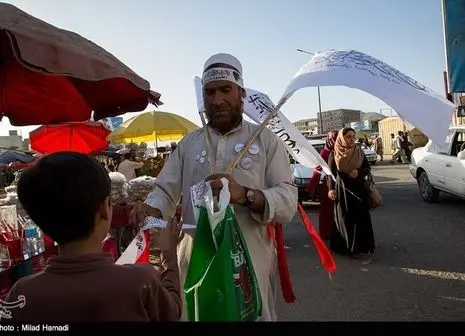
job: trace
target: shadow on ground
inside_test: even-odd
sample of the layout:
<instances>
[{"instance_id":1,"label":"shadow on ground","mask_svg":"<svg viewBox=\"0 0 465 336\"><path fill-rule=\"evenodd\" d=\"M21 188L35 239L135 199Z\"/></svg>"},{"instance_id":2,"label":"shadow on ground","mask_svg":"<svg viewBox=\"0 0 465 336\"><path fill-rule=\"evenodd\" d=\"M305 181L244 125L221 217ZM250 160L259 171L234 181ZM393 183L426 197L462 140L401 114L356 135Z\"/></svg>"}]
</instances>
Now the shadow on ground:
<instances>
[{"instance_id":1,"label":"shadow on ground","mask_svg":"<svg viewBox=\"0 0 465 336\"><path fill-rule=\"evenodd\" d=\"M279 319L283 321L463 321L465 314L465 265L463 256L465 252L465 220L463 209L465 202L453 196L441 193L439 203L429 204L422 200L415 181L395 182L396 178L392 176L393 183L380 183L379 188L384 198L384 205L371 212L377 245L377 250L373 264L362 265L361 261L335 255L338 270L331 281L322 267L315 249L299 218L286 226L285 235L290 270L297 301L292 304L284 304L280 290L278 293ZM318 228L318 206L306 204L305 208L316 228ZM404 171L403 180L409 180Z\"/></svg>"}]
</instances>

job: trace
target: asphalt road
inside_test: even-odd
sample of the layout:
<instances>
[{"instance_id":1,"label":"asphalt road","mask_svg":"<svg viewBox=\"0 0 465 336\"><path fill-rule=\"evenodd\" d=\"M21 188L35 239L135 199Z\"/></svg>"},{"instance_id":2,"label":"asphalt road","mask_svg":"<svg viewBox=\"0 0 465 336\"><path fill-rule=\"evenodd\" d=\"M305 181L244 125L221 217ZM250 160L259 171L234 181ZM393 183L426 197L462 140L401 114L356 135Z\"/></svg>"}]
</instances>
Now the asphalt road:
<instances>
[{"instance_id":1,"label":"asphalt road","mask_svg":"<svg viewBox=\"0 0 465 336\"><path fill-rule=\"evenodd\" d=\"M285 234L290 271L297 300L294 304L285 304L278 290L278 319L282 321L465 321L465 201L441 193L440 202L436 204L428 204L422 201L415 180L410 176L407 165L382 165L375 167L373 171L386 204L372 212L377 248L374 263L365 266L359 261L336 255L337 272L331 281L320 265L318 256L303 226L297 218L285 228ZM318 207L307 205L307 210L316 228L318 224Z\"/></svg>"}]
</instances>

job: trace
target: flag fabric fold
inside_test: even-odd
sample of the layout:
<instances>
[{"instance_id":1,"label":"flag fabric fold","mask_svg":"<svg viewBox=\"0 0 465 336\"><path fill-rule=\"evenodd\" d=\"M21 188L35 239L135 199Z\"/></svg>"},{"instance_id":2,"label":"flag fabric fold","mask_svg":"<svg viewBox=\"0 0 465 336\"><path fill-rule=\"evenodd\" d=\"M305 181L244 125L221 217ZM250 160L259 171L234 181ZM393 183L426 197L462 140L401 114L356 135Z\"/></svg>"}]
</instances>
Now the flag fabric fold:
<instances>
[{"instance_id":1,"label":"flag fabric fold","mask_svg":"<svg viewBox=\"0 0 465 336\"><path fill-rule=\"evenodd\" d=\"M307 231L318 253L322 265L329 274L330 278L331 278L333 274L336 270L336 264L334 259L331 253L326 245L313 225L310 219L300 204L298 204L297 207L298 212Z\"/></svg>"},{"instance_id":2,"label":"flag fabric fold","mask_svg":"<svg viewBox=\"0 0 465 336\"><path fill-rule=\"evenodd\" d=\"M115 263L120 265L127 264L149 264L149 256L150 230L141 230L126 249Z\"/></svg>"}]
</instances>

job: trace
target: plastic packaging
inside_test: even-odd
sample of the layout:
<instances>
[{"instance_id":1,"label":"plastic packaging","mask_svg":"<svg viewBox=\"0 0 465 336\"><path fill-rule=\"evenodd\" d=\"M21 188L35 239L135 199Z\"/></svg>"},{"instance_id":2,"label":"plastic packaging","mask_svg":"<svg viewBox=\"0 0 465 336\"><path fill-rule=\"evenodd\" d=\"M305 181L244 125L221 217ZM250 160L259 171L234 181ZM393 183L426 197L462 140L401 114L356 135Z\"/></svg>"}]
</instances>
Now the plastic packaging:
<instances>
[{"instance_id":1,"label":"plastic packaging","mask_svg":"<svg viewBox=\"0 0 465 336\"><path fill-rule=\"evenodd\" d=\"M149 194L154 190L156 178L148 176L141 176L136 178L129 181L129 202L131 203L144 202Z\"/></svg>"},{"instance_id":2,"label":"plastic packaging","mask_svg":"<svg viewBox=\"0 0 465 336\"><path fill-rule=\"evenodd\" d=\"M128 184L126 179L124 175L118 172L110 172L109 175L111 182L111 189L110 198L114 204L124 204L128 202Z\"/></svg>"}]
</instances>

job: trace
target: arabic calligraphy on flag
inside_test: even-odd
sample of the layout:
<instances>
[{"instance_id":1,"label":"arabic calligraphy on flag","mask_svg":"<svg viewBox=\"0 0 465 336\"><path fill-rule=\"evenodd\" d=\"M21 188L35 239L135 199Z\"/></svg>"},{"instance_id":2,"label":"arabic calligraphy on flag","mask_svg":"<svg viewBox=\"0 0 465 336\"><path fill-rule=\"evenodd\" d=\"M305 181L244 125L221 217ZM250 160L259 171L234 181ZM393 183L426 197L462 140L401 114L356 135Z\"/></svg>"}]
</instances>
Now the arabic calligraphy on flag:
<instances>
[{"instance_id":1,"label":"arabic calligraphy on flag","mask_svg":"<svg viewBox=\"0 0 465 336\"><path fill-rule=\"evenodd\" d=\"M280 101L286 101L298 90L306 87L327 86L344 86L361 90L378 98L394 109L401 119L421 130L424 134L439 145L443 144L447 136L455 106L444 97L409 76L380 60L358 51L352 50L330 50L325 52L317 54L297 72L286 89Z\"/></svg>"},{"instance_id":2,"label":"arabic calligraphy on flag","mask_svg":"<svg viewBox=\"0 0 465 336\"><path fill-rule=\"evenodd\" d=\"M296 161L307 167L312 168L321 166L326 174L332 175L329 168L326 163L319 154L302 134L286 117L280 110L268 123L266 127L270 130L283 142L287 150ZM261 124L273 110L275 106L269 97L266 93L246 88L246 98L244 98L244 114L257 124ZM202 95L202 87L200 78L196 77L194 81L199 111L204 111Z\"/></svg>"}]
</instances>

